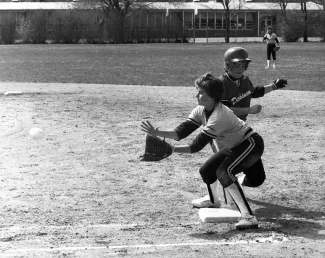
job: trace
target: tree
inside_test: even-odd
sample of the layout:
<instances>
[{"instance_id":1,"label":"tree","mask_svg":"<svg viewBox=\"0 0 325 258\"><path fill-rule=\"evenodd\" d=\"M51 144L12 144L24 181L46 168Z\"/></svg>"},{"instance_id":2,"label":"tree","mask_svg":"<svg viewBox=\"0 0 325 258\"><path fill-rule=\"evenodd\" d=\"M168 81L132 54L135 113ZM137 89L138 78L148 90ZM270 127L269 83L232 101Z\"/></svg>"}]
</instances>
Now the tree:
<instances>
[{"instance_id":1,"label":"tree","mask_svg":"<svg viewBox=\"0 0 325 258\"><path fill-rule=\"evenodd\" d=\"M104 42L105 40L106 42L109 36L112 39L114 43L125 43L125 27L124 25L127 18L134 13L142 10L148 8L148 3L137 0L79 0L75 5L80 8L93 9L97 9L101 10L102 16L100 20L100 25L102 26Z\"/></svg>"},{"instance_id":2,"label":"tree","mask_svg":"<svg viewBox=\"0 0 325 258\"><path fill-rule=\"evenodd\" d=\"M225 27L226 25L225 32L225 42L228 43L229 43L230 33L231 22L234 17L236 18L238 13L245 3L245 1L239 0L217 0L217 2L219 2L222 4L225 11Z\"/></svg>"},{"instance_id":3,"label":"tree","mask_svg":"<svg viewBox=\"0 0 325 258\"><path fill-rule=\"evenodd\" d=\"M300 0L301 11L302 11L304 19L304 26L303 41L306 42L308 41L308 19L307 4L307 0Z\"/></svg>"}]
</instances>

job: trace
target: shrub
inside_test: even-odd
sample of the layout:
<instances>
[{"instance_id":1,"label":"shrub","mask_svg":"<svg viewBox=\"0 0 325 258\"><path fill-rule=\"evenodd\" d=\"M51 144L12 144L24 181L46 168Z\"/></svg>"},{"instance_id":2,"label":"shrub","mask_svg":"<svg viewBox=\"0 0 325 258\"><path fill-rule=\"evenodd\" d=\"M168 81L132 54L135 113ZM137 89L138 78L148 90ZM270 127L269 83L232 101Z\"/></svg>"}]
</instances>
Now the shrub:
<instances>
[{"instance_id":1,"label":"shrub","mask_svg":"<svg viewBox=\"0 0 325 258\"><path fill-rule=\"evenodd\" d=\"M290 12L292 13L287 13L286 20L282 27L282 33L285 42L295 42L304 35L304 20L302 14L298 12Z\"/></svg>"}]
</instances>

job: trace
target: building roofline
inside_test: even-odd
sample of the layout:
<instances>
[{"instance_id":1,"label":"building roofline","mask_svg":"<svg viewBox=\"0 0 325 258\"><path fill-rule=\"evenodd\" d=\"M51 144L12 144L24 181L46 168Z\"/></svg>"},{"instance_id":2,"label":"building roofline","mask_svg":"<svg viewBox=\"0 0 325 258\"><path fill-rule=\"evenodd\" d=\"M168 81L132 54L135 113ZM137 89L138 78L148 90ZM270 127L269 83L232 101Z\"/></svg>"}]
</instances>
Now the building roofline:
<instances>
[{"instance_id":1,"label":"building roofline","mask_svg":"<svg viewBox=\"0 0 325 258\"><path fill-rule=\"evenodd\" d=\"M75 2L0 2L0 11L18 11L41 10L56 10L83 9L88 9L89 7L79 4ZM173 10L218 10L223 11L224 9L223 5L218 2L211 1L207 2L172 2L174 3L166 2L142 2L141 5L145 4L148 8L166 10L166 9ZM277 11L281 10L281 9L278 3L266 3L248 2L240 4L235 2L231 9L238 9L246 11L269 11L273 10ZM323 6L312 2L307 2L307 10L314 11L323 10ZM288 3L286 10L300 10L300 3Z\"/></svg>"}]
</instances>

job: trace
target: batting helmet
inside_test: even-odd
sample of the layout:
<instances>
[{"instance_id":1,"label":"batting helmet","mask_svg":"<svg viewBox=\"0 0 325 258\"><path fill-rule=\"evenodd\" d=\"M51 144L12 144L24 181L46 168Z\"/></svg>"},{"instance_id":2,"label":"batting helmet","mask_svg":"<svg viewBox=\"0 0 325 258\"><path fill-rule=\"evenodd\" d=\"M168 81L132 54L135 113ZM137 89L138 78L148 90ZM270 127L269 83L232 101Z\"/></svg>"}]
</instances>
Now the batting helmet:
<instances>
[{"instance_id":1,"label":"batting helmet","mask_svg":"<svg viewBox=\"0 0 325 258\"><path fill-rule=\"evenodd\" d=\"M226 63L231 62L235 62L244 61L251 62L251 61L248 57L248 53L246 50L246 49L239 47L232 47L225 52L224 56L224 60Z\"/></svg>"},{"instance_id":2,"label":"batting helmet","mask_svg":"<svg viewBox=\"0 0 325 258\"><path fill-rule=\"evenodd\" d=\"M248 53L245 48L239 47L232 47L225 52L224 57L225 69L227 70L230 63L240 62L241 61L245 61L247 62L246 66L246 70L248 67L248 63L252 61L248 58Z\"/></svg>"}]
</instances>

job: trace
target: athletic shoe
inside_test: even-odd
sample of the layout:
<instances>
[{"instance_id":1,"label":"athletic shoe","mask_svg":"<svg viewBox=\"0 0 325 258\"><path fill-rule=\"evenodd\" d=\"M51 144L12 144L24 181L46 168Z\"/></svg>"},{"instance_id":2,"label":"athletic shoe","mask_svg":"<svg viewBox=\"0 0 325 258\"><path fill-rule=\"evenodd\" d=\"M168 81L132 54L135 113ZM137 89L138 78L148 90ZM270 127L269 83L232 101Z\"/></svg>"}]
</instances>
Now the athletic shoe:
<instances>
[{"instance_id":1,"label":"athletic shoe","mask_svg":"<svg viewBox=\"0 0 325 258\"><path fill-rule=\"evenodd\" d=\"M270 66L266 66L265 69L268 69L269 67Z\"/></svg>"},{"instance_id":2,"label":"athletic shoe","mask_svg":"<svg viewBox=\"0 0 325 258\"><path fill-rule=\"evenodd\" d=\"M201 198L197 199L196 199L192 201L192 205L197 208L220 208L221 206L221 205L220 201L217 201L214 203L211 202L210 197L211 196L207 195Z\"/></svg>"},{"instance_id":3,"label":"athletic shoe","mask_svg":"<svg viewBox=\"0 0 325 258\"><path fill-rule=\"evenodd\" d=\"M273 64L273 68L276 68L276 66L277 65Z\"/></svg>"},{"instance_id":4,"label":"athletic shoe","mask_svg":"<svg viewBox=\"0 0 325 258\"><path fill-rule=\"evenodd\" d=\"M243 186L243 182L245 178L245 177L244 173L243 175L241 175L238 177L238 181L241 187Z\"/></svg>"},{"instance_id":5,"label":"athletic shoe","mask_svg":"<svg viewBox=\"0 0 325 258\"><path fill-rule=\"evenodd\" d=\"M258 222L255 216L248 215L240 218L239 221L235 226L237 230L251 229L255 229L258 228Z\"/></svg>"}]
</instances>

